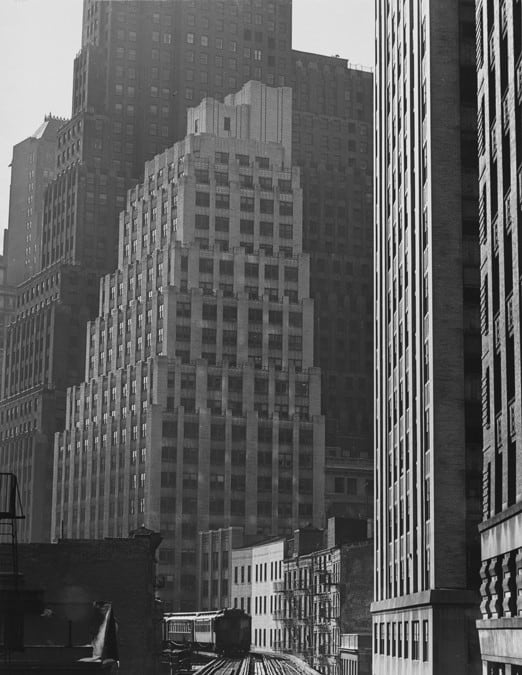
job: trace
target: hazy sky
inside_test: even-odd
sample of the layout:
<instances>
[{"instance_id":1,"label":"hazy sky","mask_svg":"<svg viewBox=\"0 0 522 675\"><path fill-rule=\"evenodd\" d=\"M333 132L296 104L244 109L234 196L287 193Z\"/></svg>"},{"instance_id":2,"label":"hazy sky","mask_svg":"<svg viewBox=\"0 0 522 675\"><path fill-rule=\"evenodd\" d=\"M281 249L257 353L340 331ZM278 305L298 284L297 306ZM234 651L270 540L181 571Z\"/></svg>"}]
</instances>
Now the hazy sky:
<instances>
[{"instance_id":1,"label":"hazy sky","mask_svg":"<svg viewBox=\"0 0 522 675\"><path fill-rule=\"evenodd\" d=\"M81 39L82 0L0 0L0 89L1 93L0 116L0 233L7 225L10 176L9 166L12 156L12 146L32 134L42 122L45 114L50 112L58 116L69 117L71 108L73 60L80 47ZM373 65L373 0L293 0L293 48L329 55L337 54L355 64ZM0 238L0 251L3 245L3 232Z\"/></svg>"}]
</instances>

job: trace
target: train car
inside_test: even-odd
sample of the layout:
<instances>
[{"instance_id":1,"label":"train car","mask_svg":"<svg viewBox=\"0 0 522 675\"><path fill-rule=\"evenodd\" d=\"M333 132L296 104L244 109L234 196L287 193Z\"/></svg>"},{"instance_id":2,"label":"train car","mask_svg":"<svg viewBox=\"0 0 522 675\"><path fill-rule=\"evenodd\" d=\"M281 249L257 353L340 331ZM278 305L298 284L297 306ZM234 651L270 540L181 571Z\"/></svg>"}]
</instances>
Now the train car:
<instances>
[{"instance_id":1,"label":"train car","mask_svg":"<svg viewBox=\"0 0 522 675\"><path fill-rule=\"evenodd\" d=\"M249 652L251 643L251 617L240 609L229 609L224 611L214 619L215 651L220 654L233 655L241 655Z\"/></svg>"},{"instance_id":2,"label":"train car","mask_svg":"<svg viewBox=\"0 0 522 675\"><path fill-rule=\"evenodd\" d=\"M176 648L190 647L202 650L211 650L217 653L231 655L249 653L251 641L251 617L240 609L225 609L217 611L185 613L170 613L164 615L163 625L164 631L163 637L166 645Z\"/></svg>"},{"instance_id":3,"label":"train car","mask_svg":"<svg viewBox=\"0 0 522 675\"><path fill-rule=\"evenodd\" d=\"M194 643L194 614L183 614L179 614L165 615L163 622L163 640L167 643L171 643L176 646L180 646Z\"/></svg>"}]
</instances>

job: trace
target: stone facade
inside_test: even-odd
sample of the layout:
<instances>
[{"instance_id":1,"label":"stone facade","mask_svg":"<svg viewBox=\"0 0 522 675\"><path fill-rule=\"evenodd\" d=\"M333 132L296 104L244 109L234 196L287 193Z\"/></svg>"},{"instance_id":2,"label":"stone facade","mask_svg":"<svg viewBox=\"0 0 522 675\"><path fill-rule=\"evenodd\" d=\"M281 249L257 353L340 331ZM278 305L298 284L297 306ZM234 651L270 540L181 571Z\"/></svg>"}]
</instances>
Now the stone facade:
<instances>
[{"instance_id":1,"label":"stone facade","mask_svg":"<svg viewBox=\"0 0 522 675\"><path fill-rule=\"evenodd\" d=\"M521 412L522 384L520 323L521 217L522 174L520 167L522 71L519 60L522 52L521 29L522 14L520 3L507 0L499 4L477 2L476 11L477 34L479 187L480 205L482 366L483 473L483 521L480 526L481 538L481 619L478 624L484 675L517 675L522 672L522 424Z\"/></svg>"},{"instance_id":2,"label":"stone facade","mask_svg":"<svg viewBox=\"0 0 522 675\"><path fill-rule=\"evenodd\" d=\"M376 348L375 379L375 434L376 494L375 531L374 674L477 673L480 668L473 622L478 606L478 527L481 468L479 291L474 2L467 0L423 3L379 2L377 6L376 120L379 127L376 140L375 279L375 326Z\"/></svg>"},{"instance_id":3,"label":"stone facade","mask_svg":"<svg viewBox=\"0 0 522 675\"><path fill-rule=\"evenodd\" d=\"M309 257L302 253L302 192L298 171L288 160L283 128L260 140L232 138L226 114L219 135L209 134L197 113L198 131L146 164L145 181L129 192L127 207L120 220L119 269L101 281L99 317L88 324L85 382L67 391L66 431L56 437L52 527L73 537L120 535L142 523L163 533L164 547L172 550L172 562L161 570L168 578L162 597L182 609L193 609L196 601L195 571L197 531L243 525L246 534L283 535L308 521L321 526L324 516L324 420L320 414L320 373L313 365L313 304L309 297ZM288 88L270 94L261 83L251 83L240 97L243 109L251 91L250 116L271 115L271 106L257 106L257 100L284 100L291 96ZM234 104L233 95L221 105L225 114Z\"/></svg>"},{"instance_id":4,"label":"stone facade","mask_svg":"<svg viewBox=\"0 0 522 675\"><path fill-rule=\"evenodd\" d=\"M369 540L358 543L340 543L360 537L362 531L359 527L335 530L343 519L329 518L328 529L323 533L301 531L293 541L294 551L283 562L283 579L275 587L281 599L277 616L281 630L281 641L277 646L278 650L295 654L320 671L329 675L341 675L341 635L345 633L367 633L371 626L370 604L372 595L373 553L373 542ZM365 532L366 524L363 520L362 524Z\"/></svg>"}]
</instances>

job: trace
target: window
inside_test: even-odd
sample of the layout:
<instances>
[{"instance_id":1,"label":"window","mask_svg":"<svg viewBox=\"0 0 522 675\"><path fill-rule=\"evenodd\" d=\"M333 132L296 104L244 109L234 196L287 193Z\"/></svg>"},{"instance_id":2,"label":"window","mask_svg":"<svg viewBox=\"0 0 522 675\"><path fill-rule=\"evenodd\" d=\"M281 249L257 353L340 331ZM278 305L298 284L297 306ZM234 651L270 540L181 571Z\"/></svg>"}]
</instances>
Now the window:
<instances>
[{"instance_id":1,"label":"window","mask_svg":"<svg viewBox=\"0 0 522 675\"><path fill-rule=\"evenodd\" d=\"M253 220L245 219L241 219L240 222L240 233L243 234L248 234L253 235L254 233L254 222Z\"/></svg>"},{"instance_id":2,"label":"window","mask_svg":"<svg viewBox=\"0 0 522 675\"><path fill-rule=\"evenodd\" d=\"M263 236L273 236L273 223L271 222L261 221L260 224L260 235Z\"/></svg>"},{"instance_id":3,"label":"window","mask_svg":"<svg viewBox=\"0 0 522 675\"><path fill-rule=\"evenodd\" d=\"M264 199L260 199L260 212L266 214L272 214L274 211L274 205L273 200Z\"/></svg>"},{"instance_id":4,"label":"window","mask_svg":"<svg viewBox=\"0 0 522 675\"><path fill-rule=\"evenodd\" d=\"M194 44L194 33L187 33L186 38L187 43L190 44Z\"/></svg>"},{"instance_id":5,"label":"window","mask_svg":"<svg viewBox=\"0 0 522 675\"><path fill-rule=\"evenodd\" d=\"M242 196L240 198L240 209L244 211L248 211L250 212L254 211L254 197Z\"/></svg>"},{"instance_id":6,"label":"window","mask_svg":"<svg viewBox=\"0 0 522 675\"><path fill-rule=\"evenodd\" d=\"M228 232L229 230L229 219L225 217L217 216L216 215L215 222L215 230L221 232Z\"/></svg>"},{"instance_id":7,"label":"window","mask_svg":"<svg viewBox=\"0 0 522 675\"><path fill-rule=\"evenodd\" d=\"M228 164L229 162L229 154L225 152L216 152L215 155L215 159L216 163L221 164Z\"/></svg>"},{"instance_id":8,"label":"window","mask_svg":"<svg viewBox=\"0 0 522 675\"><path fill-rule=\"evenodd\" d=\"M277 265L265 265L265 279L276 280L280 279L279 278L279 269Z\"/></svg>"},{"instance_id":9,"label":"window","mask_svg":"<svg viewBox=\"0 0 522 675\"><path fill-rule=\"evenodd\" d=\"M412 621L412 651L411 658L414 660L418 660L420 655L419 654L419 621Z\"/></svg>"},{"instance_id":10,"label":"window","mask_svg":"<svg viewBox=\"0 0 522 675\"><path fill-rule=\"evenodd\" d=\"M195 219L195 225L197 229L203 229L208 230L209 228L209 216L204 214L196 214Z\"/></svg>"},{"instance_id":11,"label":"window","mask_svg":"<svg viewBox=\"0 0 522 675\"><path fill-rule=\"evenodd\" d=\"M213 272L213 260L209 258L200 258L199 263L199 272L201 273L212 274Z\"/></svg>"},{"instance_id":12,"label":"window","mask_svg":"<svg viewBox=\"0 0 522 675\"><path fill-rule=\"evenodd\" d=\"M216 193L215 198L215 205L217 209L228 209L229 207L229 195L227 194Z\"/></svg>"},{"instance_id":13,"label":"window","mask_svg":"<svg viewBox=\"0 0 522 675\"><path fill-rule=\"evenodd\" d=\"M423 623L423 661L429 661L429 623L426 619Z\"/></svg>"},{"instance_id":14,"label":"window","mask_svg":"<svg viewBox=\"0 0 522 675\"><path fill-rule=\"evenodd\" d=\"M208 192L196 192L196 204L197 206L201 206L208 207L210 204L210 196Z\"/></svg>"},{"instance_id":15,"label":"window","mask_svg":"<svg viewBox=\"0 0 522 675\"><path fill-rule=\"evenodd\" d=\"M293 238L293 226L290 224L280 224L279 227L279 234L280 238L289 239Z\"/></svg>"}]
</instances>

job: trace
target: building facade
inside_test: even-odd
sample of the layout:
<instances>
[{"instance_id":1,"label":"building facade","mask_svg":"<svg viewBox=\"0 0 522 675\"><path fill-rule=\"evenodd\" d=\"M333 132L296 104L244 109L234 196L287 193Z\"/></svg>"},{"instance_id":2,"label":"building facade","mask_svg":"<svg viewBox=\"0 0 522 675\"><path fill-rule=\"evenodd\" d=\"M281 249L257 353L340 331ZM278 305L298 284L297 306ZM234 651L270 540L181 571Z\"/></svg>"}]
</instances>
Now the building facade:
<instances>
[{"instance_id":1,"label":"building facade","mask_svg":"<svg viewBox=\"0 0 522 675\"><path fill-rule=\"evenodd\" d=\"M287 555L288 547L288 539L276 537L268 540L263 540L233 551L232 556L232 573L231 598L233 607L243 609L252 616L252 646L265 651L275 651L281 643L282 633L280 621L282 610L282 596L275 590L282 579L283 561Z\"/></svg>"},{"instance_id":2,"label":"building facade","mask_svg":"<svg viewBox=\"0 0 522 675\"><path fill-rule=\"evenodd\" d=\"M6 333L6 356L0 406L0 467L18 474L26 518L19 534L24 541L48 541L50 534L50 491L54 432L64 429L66 388L81 381L85 358L84 335L87 321L98 314L98 280L117 266L119 214L125 207L126 190L141 179L145 162L186 135L186 110L207 95L221 97L253 77L271 84L284 84L291 59L291 1L279 0L254 13L242 12L236 0L212 3L156 0L152 2L84 0L82 45L74 63L72 119L60 125L54 169L55 176L43 195L43 216L33 223L31 257L40 252L40 259L30 273L40 270L17 291L16 310ZM62 275L67 277L71 292L61 284ZM30 467L40 466L37 478ZM41 222L40 240L36 225Z\"/></svg>"},{"instance_id":3,"label":"building facade","mask_svg":"<svg viewBox=\"0 0 522 675\"><path fill-rule=\"evenodd\" d=\"M197 549L198 571L196 580L198 592L196 610L201 611L232 607L232 593L233 551L243 546L244 540L244 531L242 527L230 527L199 533L199 539ZM170 562L171 552L165 547L160 550L160 559L166 563Z\"/></svg>"},{"instance_id":4,"label":"building facade","mask_svg":"<svg viewBox=\"0 0 522 675\"><path fill-rule=\"evenodd\" d=\"M141 180L144 163L185 136L185 111L208 95L220 99L252 78L270 85L293 86L292 160L302 167L304 250L311 254L311 296L317 304L315 362L324 369L323 388L330 393L321 404L328 421L329 444L344 449L371 467L373 348L370 329L372 273L371 232L372 74L349 66L347 60L291 50L292 0L257 2L226 0L208 3L201 0L110 1L84 0L82 46L74 64L72 119L60 128L56 158L56 177L45 193L39 276L19 294L13 325L8 329L6 377L0 410L4 428L0 433L0 465L18 471L18 463L38 457L50 471L53 433L64 428L66 387L81 381L85 355L82 334L88 318L94 318L98 310L98 278L116 268L118 253L118 213L124 209L126 190ZM34 499L42 494L21 481L27 519L21 536L28 541L49 538L49 504ZM56 281L63 265L71 265L66 274L77 274L76 287L86 290L78 295L74 305L58 292ZM49 357L64 342L69 352L64 360ZM47 407L52 411L43 427L35 410ZM53 315L72 317L70 334L67 320L54 322ZM39 364L53 364L43 376ZM47 325L43 342L39 326ZM50 474L44 474L44 484L50 484Z\"/></svg>"},{"instance_id":5,"label":"building facade","mask_svg":"<svg viewBox=\"0 0 522 675\"><path fill-rule=\"evenodd\" d=\"M320 413L320 371L313 366L313 303L309 297L309 258L302 251L302 192L298 169L290 163L291 91L250 82L238 94L227 97L224 104L208 98L188 114L189 136L145 165L145 181L129 192L127 207L120 220L119 267L101 281L99 316L88 324L84 383L68 390L65 432L56 437L52 526L55 536L62 527L69 537L118 535L142 523L161 532L174 561L160 573L180 572L164 589L165 600L182 609L194 608L196 597L196 548L198 531L244 525L245 534L271 536L292 531L301 523L321 524L324 517L324 420Z\"/></svg>"},{"instance_id":6,"label":"building facade","mask_svg":"<svg viewBox=\"0 0 522 675\"><path fill-rule=\"evenodd\" d=\"M373 668L376 675L400 673L478 673L480 668L474 619L478 608L478 556L477 525L480 515L481 456L478 207L476 133L475 12L472 0L408 3L384 0L376 4L376 103L375 320L375 465L376 500L375 523L375 591L373 607Z\"/></svg>"},{"instance_id":7,"label":"building facade","mask_svg":"<svg viewBox=\"0 0 522 675\"><path fill-rule=\"evenodd\" d=\"M242 609L251 615L252 613L252 546L243 546L233 551L232 557L231 599L232 607Z\"/></svg>"},{"instance_id":8,"label":"building facade","mask_svg":"<svg viewBox=\"0 0 522 675\"><path fill-rule=\"evenodd\" d=\"M283 562L287 554L288 546L286 539L281 538L274 541L262 542L252 547L252 642L254 646L264 650L273 651L282 640L282 628L279 620L282 609L282 599L281 594L276 592L276 584L281 582L283 578Z\"/></svg>"},{"instance_id":9,"label":"building facade","mask_svg":"<svg viewBox=\"0 0 522 675\"><path fill-rule=\"evenodd\" d=\"M369 608L372 591L373 543L368 540L358 543L341 543L351 539L366 538L366 522L357 523L346 521L347 528L339 527L343 519L329 518L327 531L300 531L293 540L293 550L283 563L282 572L282 581L275 585L280 598L277 616L281 632L281 640L275 647L280 651L292 653L326 675L341 675L343 668L341 660L341 635L349 632L355 635L367 633L371 625L371 618ZM354 650L351 661L357 665L358 650Z\"/></svg>"},{"instance_id":10,"label":"building facade","mask_svg":"<svg viewBox=\"0 0 522 675\"><path fill-rule=\"evenodd\" d=\"M373 264L373 196L372 192L373 140L373 74L363 69L351 67L345 59L292 51L293 64L290 85L293 89L294 112L293 129L293 159L301 168L304 191L303 214L303 247L311 255L311 292L316 308L316 334L315 349L316 363L321 369L324 395L323 412L326 418L327 445L340 448L366 464L368 471L373 467L373 390L372 274Z\"/></svg>"},{"instance_id":11,"label":"building facade","mask_svg":"<svg viewBox=\"0 0 522 675\"><path fill-rule=\"evenodd\" d=\"M522 175L520 167L522 72L520 65L522 9L520 3L507 0L501 3L477 2L478 132L480 183L481 304L482 343L483 461L483 520L481 524L481 619L478 624L484 675L514 675L522 673L522 642L520 638L522 625L522 545L521 416L520 315L521 215Z\"/></svg>"},{"instance_id":12,"label":"building facade","mask_svg":"<svg viewBox=\"0 0 522 675\"><path fill-rule=\"evenodd\" d=\"M7 264L5 255L0 255L0 379L3 359L5 340L5 330L11 315L14 311L15 301L15 289L8 284L7 275Z\"/></svg>"},{"instance_id":13,"label":"building facade","mask_svg":"<svg viewBox=\"0 0 522 675\"><path fill-rule=\"evenodd\" d=\"M352 454L348 448L326 446L325 463L325 512L327 517L360 518L373 519L373 470L372 463L369 458L358 453Z\"/></svg>"},{"instance_id":14,"label":"building facade","mask_svg":"<svg viewBox=\"0 0 522 675\"><path fill-rule=\"evenodd\" d=\"M7 281L12 286L16 286L41 270L41 250L44 196L47 185L56 177L56 155L58 140L58 130L65 124L66 120L49 115L31 136L14 146L11 164L11 178L7 235L4 253L8 270Z\"/></svg>"}]
</instances>

